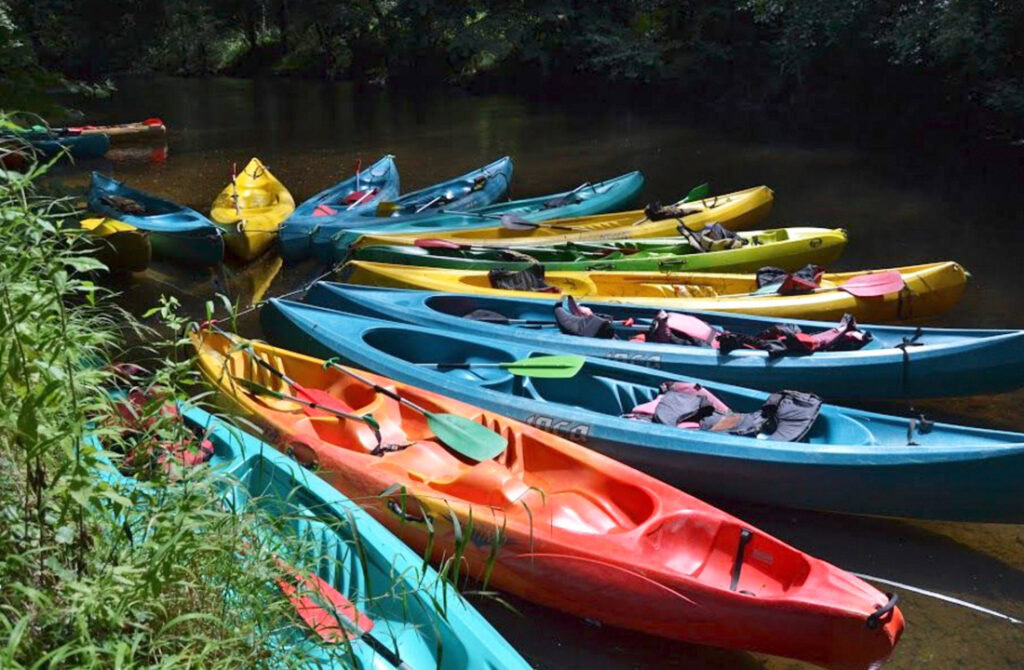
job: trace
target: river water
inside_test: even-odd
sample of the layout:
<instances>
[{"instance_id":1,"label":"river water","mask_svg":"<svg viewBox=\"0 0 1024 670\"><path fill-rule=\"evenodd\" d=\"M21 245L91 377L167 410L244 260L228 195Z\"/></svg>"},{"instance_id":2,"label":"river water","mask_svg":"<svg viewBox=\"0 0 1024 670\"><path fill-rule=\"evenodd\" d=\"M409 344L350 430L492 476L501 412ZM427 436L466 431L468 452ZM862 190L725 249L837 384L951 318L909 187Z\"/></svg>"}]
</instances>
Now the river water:
<instances>
[{"instance_id":1,"label":"river water","mask_svg":"<svg viewBox=\"0 0 1024 670\"><path fill-rule=\"evenodd\" d=\"M251 156L259 156L300 201L349 174L358 158L366 164L386 153L396 154L404 192L433 183L508 154L516 160L511 197L541 195L640 168L648 178L643 200L674 201L694 185L709 180L715 193L766 183L776 191L776 205L765 227L812 225L847 228L852 239L838 269L885 267L948 259L960 261L973 274L962 304L934 325L1024 328L1024 216L1021 159L1007 151L940 145L923 133L899 150L864 149L818 136L812 143L770 124L747 122L728 130L720 118L699 122L663 105L595 100L537 102L506 95L411 94L305 81L125 79L110 99L74 102L94 122L135 120L158 114L171 128L166 143L119 148L107 158L60 170L56 176L71 192L83 192L91 168L204 211L229 180L233 163L240 169ZM801 549L847 569L934 590L1024 618L1024 526L933 523L851 517L724 503L724 508ZM788 660L682 644L600 626L508 597L512 610L490 599L478 606L523 655L538 668L767 668L775 670L810 667ZM907 629L887 668L1024 668L1024 628L907 592L900 592ZM302 286L322 270L311 263L281 268L276 258L266 258L249 267L229 267L218 273L156 264L146 273L111 281L124 305L139 315L163 294L175 295L198 319L205 301L220 291L245 304L255 294L279 295ZM1024 392L918 403L932 418L1024 431ZM259 334L251 316L239 325L247 335ZM871 147L872 129L866 127L858 145ZM901 405L878 405L871 408L900 413Z\"/></svg>"}]
</instances>

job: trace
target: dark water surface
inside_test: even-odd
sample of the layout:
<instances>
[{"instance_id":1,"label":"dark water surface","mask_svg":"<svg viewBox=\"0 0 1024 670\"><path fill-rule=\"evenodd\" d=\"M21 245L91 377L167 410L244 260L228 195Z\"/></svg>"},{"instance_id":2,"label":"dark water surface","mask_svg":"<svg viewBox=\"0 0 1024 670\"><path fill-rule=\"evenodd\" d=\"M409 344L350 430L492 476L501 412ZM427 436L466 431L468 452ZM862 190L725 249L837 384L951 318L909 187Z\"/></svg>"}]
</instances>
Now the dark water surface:
<instances>
[{"instance_id":1,"label":"dark water surface","mask_svg":"<svg viewBox=\"0 0 1024 670\"><path fill-rule=\"evenodd\" d=\"M960 260L973 274L965 300L937 325L1024 328L1024 174L1018 157L939 147L923 140L900 151L881 152L784 140L769 127L730 132L699 126L663 109L636 111L621 103L585 101L544 105L508 96L416 95L299 81L137 79L120 82L120 90L109 100L78 103L93 121L125 121L159 114L169 125L167 161L155 162L147 144L58 174L70 189L83 189L92 168L204 211L230 179L232 162L241 168L252 155L260 157L300 201L352 172L355 159L368 163L385 153L396 154L405 192L429 184L509 154L516 160L512 197L540 195L641 168L648 179L644 200L674 201L696 183L710 181L716 193L765 183L776 190L776 206L766 226L811 225L848 228L852 238L840 269L885 267L948 259ZM806 551L848 569L936 590L1024 618L1024 526L929 523L847 517L722 503L730 511ZM511 598L516 614L491 601L479 603L485 614L532 663L541 668L805 668L793 661L687 645L595 625ZM909 593L900 594L908 629L887 668L1024 668L1024 628ZM116 282L124 304L139 314L164 293L176 295L198 318L204 301L220 291L244 302L269 284L268 296L299 288L322 270L310 263L278 270L276 259L266 258L247 268L228 267L221 275L157 264L147 273ZM919 403L931 416L976 425L1024 430L1024 392ZM259 334L251 316L240 325L248 335ZM898 413L900 405L877 406Z\"/></svg>"}]
</instances>

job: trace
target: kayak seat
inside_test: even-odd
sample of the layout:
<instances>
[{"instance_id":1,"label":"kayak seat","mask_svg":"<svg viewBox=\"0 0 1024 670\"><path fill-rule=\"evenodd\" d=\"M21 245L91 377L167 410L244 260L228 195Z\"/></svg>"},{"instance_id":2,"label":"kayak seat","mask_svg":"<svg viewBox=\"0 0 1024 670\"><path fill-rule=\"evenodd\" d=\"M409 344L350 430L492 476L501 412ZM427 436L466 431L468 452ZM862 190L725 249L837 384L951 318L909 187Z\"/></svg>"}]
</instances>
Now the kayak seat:
<instances>
[{"instance_id":1,"label":"kayak seat","mask_svg":"<svg viewBox=\"0 0 1024 670\"><path fill-rule=\"evenodd\" d=\"M379 425L382 445L402 444L428 438L432 435L419 415L403 416L402 406L396 401L346 377L337 381L325 390L350 408L351 413L360 415L371 414ZM369 453L377 447L377 440L371 428L363 422L332 417L323 417L312 424L319 438L343 448L352 448L357 444L362 451Z\"/></svg>"},{"instance_id":2,"label":"kayak seat","mask_svg":"<svg viewBox=\"0 0 1024 670\"><path fill-rule=\"evenodd\" d=\"M667 287L663 294L667 297L694 298L718 298L718 293L712 286L695 284L672 284Z\"/></svg>"},{"instance_id":3,"label":"kayak seat","mask_svg":"<svg viewBox=\"0 0 1024 670\"><path fill-rule=\"evenodd\" d=\"M699 512L682 512L666 518L659 524L647 532L642 541L649 549L644 555L665 557L664 566L681 574L693 576L698 573L707 561L721 527L722 519Z\"/></svg>"},{"instance_id":4,"label":"kayak seat","mask_svg":"<svg viewBox=\"0 0 1024 670\"><path fill-rule=\"evenodd\" d=\"M805 439L812 443L860 445L871 445L877 443L872 432L862 423L844 414L834 411L825 411L818 416Z\"/></svg>"},{"instance_id":5,"label":"kayak seat","mask_svg":"<svg viewBox=\"0 0 1024 670\"><path fill-rule=\"evenodd\" d=\"M527 493L530 489L522 480L503 466L491 459L464 468L456 477L448 481L435 481L429 482L432 488L458 497L468 501L487 505L497 508L504 508L515 503Z\"/></svg>"},{"instance_id":6,"label":"kayak seat","mask_svg":"<svg viewBox=\"0 0 1024 670\"><path fill-rule=\"evenodd\" d=\"M774 539L755 531L739 557L741 532L747 527L734 521L713 518L702 512L681 512L663 523L645 537L645 541L654 543L653 547L667 557L665 565L716 587L730 587L739 558L740 576L734 591L758 597L780 596L802 583L810 573L810 565L804 556Z\"/></svg>"},{"instance_id":7,"label":"kayak seat","mask_svg":"<svg viewBox=\"0 0 1024 670\"><path fill-rule=\"evenodd\" d=\"M658 505L647 489L609 476L595 475L592 470L581 468L578 460L534 437L524 436L515 451L515 459L510 465L515 469L522 467L524 484L545 493L530 501L531 512L549 517L551 524L567 531L590 534L627 532L648 521Z\"/></svg>"},{"instance_id":8,"label":"kayak seat","mask_svg":"<svg viewBox=\"0 0 1024 670\"><path fill-rule=\"evenodd\" d=\"M434 481L450 481L458 476L465 465L445 448L432 442L417 442L404 449L383 454L378 462L373 463L371 467L389 470L403 475L407 475L416 481L428 484Z\"/></svg>"},{"instance_id":9,"label":"kayak seat","mask_svg":"<svg viewBox=\"0 0 1024 670\"><path fill-rule=\"evenodd\" d=\"M230 353L225 362L225 367L229 375L237 378L244 379L273 391L293 396L293 390L279 378L255 363L249 353L240 350ZM274 410L287 412L302 411L303 407L300 403L285 399L274 398L268 395L253 395L254 398L266 406ZM260 358L277 369L284 371L283 361L278 357L269 356L265 354L258 354Z\"/></svg>"}]
</instances>

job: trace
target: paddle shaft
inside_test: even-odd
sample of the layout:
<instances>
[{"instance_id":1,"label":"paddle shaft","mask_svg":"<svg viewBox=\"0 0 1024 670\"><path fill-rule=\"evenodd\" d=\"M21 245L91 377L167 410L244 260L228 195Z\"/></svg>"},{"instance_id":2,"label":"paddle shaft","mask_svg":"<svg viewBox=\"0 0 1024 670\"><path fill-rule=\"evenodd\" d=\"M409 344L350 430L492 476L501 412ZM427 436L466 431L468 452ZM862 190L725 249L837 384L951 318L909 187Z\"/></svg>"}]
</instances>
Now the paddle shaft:
<instances>
[{"instance_id":1,"label":"paddle shaft","mask_svg":"<svg viewBox=\"0 0 1024 670\"><path fill-rule=\"evenodd\" d=\"M375 391L383 394L398 402L407 406L424 415L428 416L432 413L416 404L404 398L391 390L374 383L358 374L339 364L329 360L324 363L345 374L370 387Z\"/></svg>"},{"instance_id":2,"label":"paddle shaft","mask_svg":"<svg viewBox=\"0 0 1024 670\"><path fill-rule=\"evenodd\" d=\"M232 377L234 380L248 384L250 384L255 387L259 387L262 392L306 406L324 411L343 418L362 421L368 423L366 418L353 414L344 412L311 400L306 400L261 386L251 381L240 378Z\"/></svg>"}]
</instances>

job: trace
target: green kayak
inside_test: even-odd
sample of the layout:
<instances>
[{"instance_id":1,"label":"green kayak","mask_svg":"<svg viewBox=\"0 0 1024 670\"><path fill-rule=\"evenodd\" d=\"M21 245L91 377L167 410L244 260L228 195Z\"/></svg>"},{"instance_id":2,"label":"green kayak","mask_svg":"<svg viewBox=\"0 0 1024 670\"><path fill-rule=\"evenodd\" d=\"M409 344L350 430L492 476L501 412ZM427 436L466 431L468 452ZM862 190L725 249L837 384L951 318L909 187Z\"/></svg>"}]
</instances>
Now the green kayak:
<instances>
[{"instance_id":1,"label":"green kayak","mask_svg":"<svg viewBox=\"0 0 1024 670\"><path fill-rule=\"evenodd\" d=\"M769 265L792 271L809 263L830 267L844 251L848 234L842 229L795 227L738 233L747 243L739 248L698 249L696 242L682 237L602 241L508 248L463 245L425 237L414 246L384 245L370 246L351 250L349 260L468 270L521 270L534 263L541 263L548 271L681 271L752 272Z\"/></svg>"}]
</instances>

